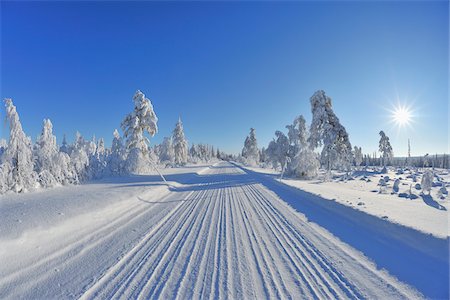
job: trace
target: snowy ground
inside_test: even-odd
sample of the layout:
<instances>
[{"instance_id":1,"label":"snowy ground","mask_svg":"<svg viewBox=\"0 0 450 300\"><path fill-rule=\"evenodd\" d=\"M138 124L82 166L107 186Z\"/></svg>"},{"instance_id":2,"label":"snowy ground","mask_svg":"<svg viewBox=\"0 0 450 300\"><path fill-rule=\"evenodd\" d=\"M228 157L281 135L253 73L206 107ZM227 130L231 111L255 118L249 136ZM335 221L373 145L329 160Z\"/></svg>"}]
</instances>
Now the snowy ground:
<instances>
[{"instance_id":1,"label":"snowy ground","mask_svg":"<svg viewBox=\"0 0 450 300\"><path fill-rule=\"evenodd\" d=\"M222 162L209 168L197 167L164 170L172 187L165 187L158 176L142 176L108 179L81 186L59 188L32 194L0 196L0 298L52 299L71 298L93 299L132 298L257 298L377 298L382 299L405 298L448 298L448 241L412 230L283 184L266 175Z\"/></svg>"},{"instance_id":2,"label":"snowy ground","mask_svg":"<svg viewBox=\"0 0 450 300\"><path fill-rule=\"evenodd\" d=\"M435 170L434 185L429 196L421 194L422 190L414 188L416 184L420 184L423 171L406 171L402 174L398 174L397 170L390 169L387 174L381 174L371 168L366 171L355 171L350 180L344 180L345 174L341 173L333 173L333 180L324 182L321 178L323 173L315 180L282 179L283 183L321 197L325 200L334 201L391 222L403 225L440 238L449 238L449 219L450 199L449 195L440 195L439 191L442 186L446 186L450 191L450 176L448 170ZM246 167L249 169L279 179L279 172L269 169ZM390 177L385 188L378 185L380 178ZM396 178L400 180L399 190L395 192L392 187ZM416 182L413 181L412 175L416 175ZM409 196L411 186L412 197Z\"/></svg>"}]
</instances>

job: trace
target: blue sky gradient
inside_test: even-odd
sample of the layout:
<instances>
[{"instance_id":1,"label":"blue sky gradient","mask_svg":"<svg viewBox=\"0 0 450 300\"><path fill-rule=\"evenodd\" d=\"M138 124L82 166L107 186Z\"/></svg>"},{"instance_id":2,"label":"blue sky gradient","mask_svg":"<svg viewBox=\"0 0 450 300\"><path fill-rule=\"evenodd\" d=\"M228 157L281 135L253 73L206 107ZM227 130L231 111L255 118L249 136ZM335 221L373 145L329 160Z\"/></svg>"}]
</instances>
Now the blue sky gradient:
<instances>
[{"instance_id":1,"label":"blue sky gradient","mask_svg":"<svg viewBox=\"0 0 450 300\"><path fill-rule=\"evenodd\" d=\"M65 132L70 142L78 129L88 139L94 134L110 143L113 131L132 108L132 95L140 88L152 101L159 119L159 132L151 142L158 143L173 130L178 117L182 117L186 135L190 142L207 142L229 152L239 153L250 127L256 128L259 145L266 146L277 130L281 130L299 114L303 114L309 123L311 116L309 98L317 89L324 89L332 99L335 111L349 133L352 145L362 146L364 154L377 150L380 130L384 130L390 138L396 155L406 155L408 137L411 141L413 155L448 152L448 81L449 1L303 2L11 2L1 1L1 98L12 97L18 109L26 133L35 139L41 129L44 117L52 120L59 144ZM413 122L410 127L398 128L391 121L389 110L399 103L411 107L414 112ZM7 137L7 127L5 123L1 127L1 137Z\"/></svg>"}]
</instances>

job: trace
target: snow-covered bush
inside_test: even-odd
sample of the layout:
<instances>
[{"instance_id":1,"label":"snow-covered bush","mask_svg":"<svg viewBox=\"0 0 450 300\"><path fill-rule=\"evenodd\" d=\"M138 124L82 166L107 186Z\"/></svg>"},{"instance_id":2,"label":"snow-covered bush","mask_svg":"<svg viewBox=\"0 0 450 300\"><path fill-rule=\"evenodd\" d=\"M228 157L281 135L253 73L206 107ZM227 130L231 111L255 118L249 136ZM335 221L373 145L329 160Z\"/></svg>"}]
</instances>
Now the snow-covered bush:
<instances>
[{"instance_id":1,"label":"snow-covered bush","mask_svg":"<svg viewBox=\"0 0 450 300\"><path fill-rule=\"evenodd\" d=\"M157 123L158 119L153 109L153 106L151 102L142 92L138 90L133 97L134 107L133 112L127 115L121 125L126 139L126 149L128 153L126 164L126 170L131 173L139 173L146 172L149 168L150 163L149 152L149 139L143 135L147 132L150 136L154 136L158 130Z\"/></svg>"},{"instance_id":2,"label":"snow-covered bush","mask_svg":"<svg viewBox=\"0 0 450 300\"><path fill-rule=\"evenodd\" d=\"M290 163L291 167L289 168L291 171L290 175L294 176L299 178L310 179L317 177L320 165L318 159L318 155L308 148L305 148L298 153L296 157Z\"/></svg>"},{"instance_id":3,"label":"snow-covered bush","mask_svg":"<svg viewBox=\"0 0 450 300\"><path fill-rule=\"evenodd\" d=\"M172 140L173 140L174 159L176 164L179 165L184 165L187 163L188 157L188 144L185 138L183 126L180 117L173 132Z\"/></svg>"},{"instance_id":4,"label":"snow-covered bush","mask_svg":"<svg viewBox=\"0 0 450 300\"><path fill-rule=\"evenodd\" d=\"M386 180L385 182L384 178L380 178L379 182L378 183L379 188L380 186L379 193L384 193L386 190Z\"/></svg>"},{"instance_id":5,"label":"snow-covered bush","mask_svg":"<svg viewBox=\"0 0 450 300\"><path fill-rule=\"evenodd\" d=\"M432 187L433 176L434 178L433 172L430 170L426 170L423 175L422 178L421 185L423 194L427 190L429 195Z\"/></svg>"}]
</instances>

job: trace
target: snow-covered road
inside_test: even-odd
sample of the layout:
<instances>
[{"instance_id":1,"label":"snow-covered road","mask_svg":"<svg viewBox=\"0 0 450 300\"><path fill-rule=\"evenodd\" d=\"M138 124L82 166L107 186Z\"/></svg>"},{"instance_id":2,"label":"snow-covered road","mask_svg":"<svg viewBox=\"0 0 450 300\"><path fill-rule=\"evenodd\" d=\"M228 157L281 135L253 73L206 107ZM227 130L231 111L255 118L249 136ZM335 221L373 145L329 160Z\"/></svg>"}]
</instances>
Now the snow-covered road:
<instances>
[{"instance_id":1,"label":"snow-covered road","mask_svg":"<svg viewBox=\"0 0 450 300\"><path fill-rule=\"evenodd\" d=\"M202 173L176 177L180 183L163 194L146 192L125 201L119 201L84 214L70 218L57 227L28 231L19 238L4 240L2 246L0 276L0 298L60 299L65 298L99 299L198 298L262 299L267 298L306 298L310 299L367 298L389 299L398 298L422 298L421 294L414 288L400 281L375 265L370 259L317 224L309 221L304 215L296 211L259 180L257 176L227 162L220 162Z\"/></svg>"}]
</instances>

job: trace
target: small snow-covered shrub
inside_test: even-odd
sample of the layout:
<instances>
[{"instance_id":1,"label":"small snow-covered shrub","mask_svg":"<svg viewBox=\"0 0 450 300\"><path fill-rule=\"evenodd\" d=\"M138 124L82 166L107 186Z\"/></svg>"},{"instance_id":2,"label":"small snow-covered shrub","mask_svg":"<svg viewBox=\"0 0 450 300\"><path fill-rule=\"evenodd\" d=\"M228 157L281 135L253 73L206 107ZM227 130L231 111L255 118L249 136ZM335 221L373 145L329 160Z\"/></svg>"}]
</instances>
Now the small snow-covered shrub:
<instances>
[{"instance_id":1,"label":"small snow-covered shrub","mask_svg":"<svg viewBox=\"0 0 450 300\"><path fill-rule=\"evenodd\" d=\"M380 186L379 193L382 193L386 191L386 183L384 179L382 178L381 177L378 184L379 188Z\"/></svg>"},{"instance_id":2,"label":"small snow-covered shrub","mask_svg":"<svg viewBox=\"0 0 450 300\"><path fill-rule=\"evenodd\" d=\"M433 178L433 174L430 170L426 170L423 175L422 178L421 185L424 193L427 190L429 195L432 187Z\"/></svg>"},{"instance_id":3,"label":"small snow-covered shrub","mask_svg":"<svg viewBox=\"0 0 450 300\"><path fill-rule=\"evenodd\" d=\"M290 173L295 176L299 178L310 179L317 177L319 169L319 161L316 153L306 147L305 149L299 152L290 165Z\"/></svg>"},{"instance_id":4,"label":"small snow-covered shrub","mask_svg":"<svg viewBox=\"0 0 450 300\"><path fill-rule=\"evenodd\" d=\"M45 169L38 174L38 180L41 186L45 188L48 188L53 187L57 185L57 181L53 175L49 171Z\"/></svg>"}]
</instances>

